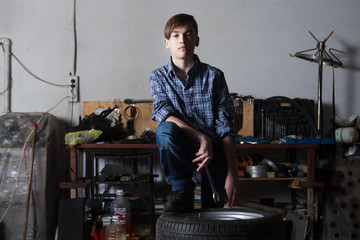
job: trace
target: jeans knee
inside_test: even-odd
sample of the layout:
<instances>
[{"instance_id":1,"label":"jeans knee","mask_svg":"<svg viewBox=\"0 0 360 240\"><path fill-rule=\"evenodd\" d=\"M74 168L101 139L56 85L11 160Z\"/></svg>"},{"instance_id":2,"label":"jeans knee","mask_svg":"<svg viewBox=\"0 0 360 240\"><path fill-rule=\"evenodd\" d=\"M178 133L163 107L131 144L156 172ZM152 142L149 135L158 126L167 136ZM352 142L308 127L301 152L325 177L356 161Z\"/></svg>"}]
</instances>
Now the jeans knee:
<instances>
[{"instance_id":1,"label":"jeans knee","mask_svg":"<svg viewBox=\"0 0 360 240\"><path fill-rule=\"evenodd\" d=\"M176 132L180 130L180 127L176 124L172 122L163 122L159 124L156 131L156 135L164 135L162 134L168 135L172 135L176 133Z\"/></svg>"},{"instance_id":2,"label":"jeans knee","mask_svg":"<svg viewBox=\"0 0 360 240\"><path fill-rule=\"evenodd\" d=\"M156 134L156 138L159 148L163 148L168 146L169 142L173 141L174 138L178 135L180 130L181 130L175 123L171 122L163 122L157 127Z\"/></svg>"}]
</instances>

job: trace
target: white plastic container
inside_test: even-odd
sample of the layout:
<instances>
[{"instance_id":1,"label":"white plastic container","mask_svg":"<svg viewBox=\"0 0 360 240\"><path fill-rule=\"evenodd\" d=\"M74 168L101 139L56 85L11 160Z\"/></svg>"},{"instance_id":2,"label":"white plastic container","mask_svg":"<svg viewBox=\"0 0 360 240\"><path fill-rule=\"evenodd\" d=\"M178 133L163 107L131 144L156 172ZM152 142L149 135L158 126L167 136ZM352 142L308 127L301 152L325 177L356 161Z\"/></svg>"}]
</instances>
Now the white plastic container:
<instances>
[{"instance_id":1,"label":"white plastic container","mask_svg":"<svg viewBox=\"0 0 360 240\"><path fill-rule=\"evenodd\" d=\"M126 240L126 229L124 224L119 220L119 216L115 216L117 215L113 216L110 225L106 228L105 235L105 240Z\"/></svg>"},{"instance_id":2,"label":"white plastic container","mask_svg":"<svg viewBox=\"0 0 360 240\"><path fill-rule=\"evenodd\" d=\"M335 139L337 143L355 143L359 141L359 133L357 129L353 127L347 127L343 128L337 128L335 131Z\"/></svg>"},{"instance_id":3,"label":"white plastic container","mask_svg":"<svg viewBox=\"0 0 360 240\"><path fill-rule=\"evenodd\" d=\"M126 232L129 233L131 232L131 206L129 201L128 200L124 195L124 194L123 190L117 190L116 193L116 198L112 201L111 206L111 212L112 216L119 216L120 222L123 222L126 228Z\"/></svg>"}]
</instances>

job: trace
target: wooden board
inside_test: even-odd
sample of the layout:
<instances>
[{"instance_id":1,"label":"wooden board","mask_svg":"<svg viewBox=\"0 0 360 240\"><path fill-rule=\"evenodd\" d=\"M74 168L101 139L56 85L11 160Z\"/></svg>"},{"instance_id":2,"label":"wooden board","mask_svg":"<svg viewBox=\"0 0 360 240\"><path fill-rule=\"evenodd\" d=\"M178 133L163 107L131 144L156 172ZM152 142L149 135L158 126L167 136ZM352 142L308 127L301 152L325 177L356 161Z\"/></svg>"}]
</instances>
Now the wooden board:
<instances>
[{"instance_id":1,"label":"wooden board","mask_svg":"<svg viewBox=\"0 0 360 240\"><path fill-rule=\"evenodd\" d=\"M122 120L124 130L127 130L127 120L124 116L124 111L129 105L124 103L120 101L116 102L112 101L84 101L82 107L82 118L93 113L99 113L105 109L112 108L117 105L122 116ZM156 122L151 120L152 107L152 103L137 103L133 105L138 109L140 114L138 119L136 119L134 123L135 135L140 138L141 133L145 131L147 128L151 130L156 131L157 126ZM238 135L243 137L254 136L254 100L250 101L244 100L242 104L243 104L243 115L242 128L238 131Z\"/></svg>"},{"instance_id":2,"label":"wooden board","mask_svg":"<svg viewBox=\"0 0 360 240\"><path fill-rule=\"evenodd\" d=\"M254 100L251 101L243 100L243 110L242 127L238 132L237 134L240 136L245 137L254 136Z\"/></svg>"},{"instance_id":3,"label":"wooden board","mask_svg":"<svg viewBox=\"0 0 360 240\"><path fill-rule=\"evenodd\" d=\"M157 123L151 119L152 107L152 103L137 103L133 105L138 109L139 116L134 122L135 135L138 137L148 128L149 129L155 131L157 127ZM127 120L124 116L124 111L129 105L119 101L118 102L110 101L84 101L82 107L82 117L89 115L93 113L97 113L97 110L104 109L113 108L116 104L119 108L119 112L121 115L121 121L123 124L123 128L126 132L127 128Z\"/></svg>"}]
</instances>

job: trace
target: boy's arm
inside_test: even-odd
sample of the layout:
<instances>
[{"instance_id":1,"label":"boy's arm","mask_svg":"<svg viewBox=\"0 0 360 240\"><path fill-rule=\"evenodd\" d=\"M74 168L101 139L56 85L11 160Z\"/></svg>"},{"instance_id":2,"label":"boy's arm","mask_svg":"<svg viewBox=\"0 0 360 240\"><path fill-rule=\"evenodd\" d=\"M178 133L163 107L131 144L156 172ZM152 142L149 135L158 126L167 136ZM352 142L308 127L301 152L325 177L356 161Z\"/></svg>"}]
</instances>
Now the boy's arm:
<instances>
[{"instance_id":1,"label":"boy's arm","mask_svg":"<svg viewBox=\"0 0 360 240\"><path fill-rule=\"evenodd\" d=\"M200 171L203 167L208 166L213 158L212 147L212 143L210 137L193 128L180 119L174 116L170 116L164 121L169 121L174 123L180 127L189 137L195 140L200 143L200 147L199 151L195 154L196 158L192 161L198 163L198 166L197 171Z\"/></svg>"},{"instance_id":2,"label":"boy's arm","mask_svg":"<svg viewBox=\"0 0 360 240\"><path fill-rule=\"evenodd\" d=\"M153 71L150 75L149 80L151 91L151 92L153 99L153 106L152 115L151 119L155 121L159 124L165 120L171 113L173 110L171 106L167 103L167 96L163 86L161 83L161 80L156 71Z\"/></svg>"},{"instance_id":3,"label":"boy's arm","mask_svg":"<svg viewBox=\"0 0 360 240\"><path fill-rule=\"evenodd\" d=\"M227 179L226 177L225 187L225 191L226 189L228 199L227 200L227 206L229 207L233 207L238 199L239 192L238 191L239 187L239 183L237 171L235 152L235 147L233 137L229 135L227 135L222 139L222 143L224 151L226 156L228 168Z\"/></svg>"},{"instance_id":4,"label":"boy's arm","mask_svg":"<svg viewBox=\"0 0 360 240\"><path fill-rule=\"evenodd\" d=\"M229 93L226 81L224 75L221 71L217 76L214 82L214 109L216 109L217 113L215 117L216 118L215 125L216 133L219 137L223 138L224 135L229 134L235 139L236 135L233 121L234 115L234 109L233 102Z\"/></svg>"}]
</instances>

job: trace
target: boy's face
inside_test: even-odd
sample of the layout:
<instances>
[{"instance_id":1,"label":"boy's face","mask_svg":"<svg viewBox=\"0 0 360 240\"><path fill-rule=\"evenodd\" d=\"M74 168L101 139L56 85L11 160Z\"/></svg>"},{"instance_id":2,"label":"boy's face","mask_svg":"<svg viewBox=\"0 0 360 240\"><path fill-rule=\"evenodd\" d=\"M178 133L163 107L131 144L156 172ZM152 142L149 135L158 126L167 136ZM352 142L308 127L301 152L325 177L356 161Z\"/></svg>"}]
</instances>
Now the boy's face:
<instances>
[{"instance_id":1,"label":"boy's face","mask_svg":"<svg viewBox=\"0 0 360 240\"><path fill-rule=\"evenodd\" d=\"M172 58L181 59L185 60L188 59L193 58L195 46L196 48L199 44L199 38L196 34L192 26L183 26L175 27L171 34L169 39L165 39L165 46L170 50Z\"/></svg>"}]
</instances>

